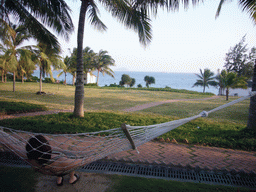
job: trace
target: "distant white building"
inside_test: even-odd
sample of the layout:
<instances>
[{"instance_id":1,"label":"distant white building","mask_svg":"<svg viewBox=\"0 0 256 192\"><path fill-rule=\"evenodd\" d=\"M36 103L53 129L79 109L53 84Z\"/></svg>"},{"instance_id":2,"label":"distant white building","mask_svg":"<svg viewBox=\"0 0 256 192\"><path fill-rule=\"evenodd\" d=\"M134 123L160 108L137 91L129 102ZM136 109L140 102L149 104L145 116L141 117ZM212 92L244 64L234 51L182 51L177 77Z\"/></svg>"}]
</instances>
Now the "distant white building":
<instances>
[{"instance_id":1,"label":"distant white building","mask_svg":"<svg viewBox=\"0 0 256 192\"><path fill-rule=\"evenodd\" d=\"M89 72L86 74L85 83L85 84L94 83L96 83L96 76L93 74Z\"/></svg>"}]
</instances>

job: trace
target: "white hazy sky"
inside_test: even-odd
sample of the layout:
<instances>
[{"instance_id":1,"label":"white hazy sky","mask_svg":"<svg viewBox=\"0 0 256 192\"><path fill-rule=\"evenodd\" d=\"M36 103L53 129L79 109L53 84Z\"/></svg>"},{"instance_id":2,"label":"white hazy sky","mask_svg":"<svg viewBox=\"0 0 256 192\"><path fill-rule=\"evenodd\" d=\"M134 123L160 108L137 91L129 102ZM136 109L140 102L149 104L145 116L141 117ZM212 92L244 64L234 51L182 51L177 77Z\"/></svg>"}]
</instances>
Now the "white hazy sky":
<instances>
[{"instance_id":1,"label":"white hazy sky","mask_svg":"<svg viewBox=\"0 0 256 192\"><path fill-rule=\"evenodd\" d=\"M208 68L215 72L219 69L223 69L225 54L234 46L246 35L246 41L249 49L256 45L256 30L255 25L249 17L247 13L243 12L236 1L230 2L223 5L221 13L219 17L215 20L215 14L220 0L205 0L205 2L195 7L191 6L185 11L181 5L179 12L170 12L159 10L157 17L152 19L153 38L150 44L146 48L140 45L138 35L133 31L127 29L114 18L99 5L100 11L100 18L109 29L105 32L100 32L96 30L86 21L83 47L88 46L96 52L102 49L108 51L115 61L116 66L111 69L118 70L154 72L169 72L192 73L199 73L199 69ZM69 1L67 2L73 10L72 15L73 21L76 28L69 41L65 42L60 39L63 51L63 56L69 54L68 48L72 49L77 46L77 34L78 20L80 8L80 1Z\"/></svg>"}]
</instances>

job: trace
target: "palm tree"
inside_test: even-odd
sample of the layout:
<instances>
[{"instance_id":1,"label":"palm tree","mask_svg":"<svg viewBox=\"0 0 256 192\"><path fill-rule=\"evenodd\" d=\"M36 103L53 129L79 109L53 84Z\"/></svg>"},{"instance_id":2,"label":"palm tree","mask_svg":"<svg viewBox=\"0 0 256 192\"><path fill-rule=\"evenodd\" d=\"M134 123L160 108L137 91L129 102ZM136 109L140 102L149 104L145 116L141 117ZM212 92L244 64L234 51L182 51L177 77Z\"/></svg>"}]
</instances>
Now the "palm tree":
<instances>
[{"instance_id":1,"label":"palm tree","mask_svg":"<svg viewBox=\"0 0 256 192\"><path fill-rule=\"evenodd\" d=\"M153 0L149 2L143 1L135 1L113 0L114 1L102 0L104 1L99 1L110 13L122 23L126 26L138 32L139 40L143 45L147 45L151 39L151 29L150 20L148 16L148 12L151 8L153 14L157 14L157 10L160 6L164 7L169 5L177 9L176 3L170 4L166 1L161 1ZM77 61L77 75L75 95L75 101L74 116L83 117L84 115L83 104L84 106L84 96L83 73L83 60L82 62L83 54L82 52L83 48L83 40L85 20L86 13L88 13L90 20L91 24L95 26L99 30L106 30L106 27L98 17L98 9L95 0L81 0L80 16L79 17L78 31L77 44L78 42L77 50L78 48Z\"/></svg>"},{"instance_id":2,"label":"palm tree","mask_svg":"<svg viewBox=\"0 0 256 192\"><path fill-rule=\"evenodd\" d=\"M94 67L97 71L97 85L98 87L99 79L99 73L101 72L103 75L103 77L105 73L110 76L114 78L114 74L113 70L109 68L109 66L113 66L115 65L115 61L114 60L111 56L107 54L109 52L101 50L100 50L98 54L96 55Z\"/></svg>"},{"instance_id":3,"label":"palm tree","mask_svg":"<svg viewBox=\"0 0 256 192\"><path fill-rule=\"evenodd\" d=\"M219 81L221 82L223 89L226 89L226 100L228 100L229 96L229 92L230 88L234 89L235 88L240 88L247 89L247 86L246 77L238 76L238 74L234 72L229 72L225 70L222 70L220 75L219 76Z\"/></svg>"},{"instance_id":4,"label":"palm tree","mask_svg":"<svg viewBox=\"0 0 256 192\"><path fill-rule=\"evenodd\" d=\"M214 77L214 73L212 72L208 69L204 69L204 73L200 68L200 74L194 74L199 78L196 82L192 87L198 86L202 86L203 88L203 93L205 93L205 88L208 87L209 89L209 85L213 86L217 86L217 82L212 79L216 78Z\"/></svg>"},{"instance_id":5,"label":"palm tree","mask_svg":"<svg viewBox=\"0 0 256 192\"><path fill-rule=\"evenodd\" d=\"M69 34L73 31L74 27L70 15L69 16L70 9L64 0L43 0L45 1L37 0L1 0L0 11L0 19L8 23L14 18L16 22L17 22L21 25L25 25L31 35L40 42L46 44L50 47L60 50L60 46L57 39L44 25L51 28L55 32L59 35L61 35L66 39L68 39Z\"/></svg>"},{"instance_id":6,"label":"palm tree","mask_svg":"<svg viewBox=\"0 0 256 192\"><path fill-rule=\"evenodd\" d=\"M21 55L18 63L17 70L17 77L21 78L22 82L23 84L24 82L24 76L28 79L30 78L36 68L36 65L31 59L33 53L30 50L24 49L22 50L21 51Z\"/></svg>"},{"instance_id":7,"label":"palm tree","mask_svg":"<svg viewBox=\"0 0 256 192\"><path fill-rule=\"evenodd\" d=\"M61 68L64 68L65 64L62 62L62 58L58 55L58 50L54 48L50 48L49 46L42 43L40 43L36 46L34 46L34 60L37 64L40 70L40 77L39 90L38 94L42 94L42 78L46 77L44 76L46 75L50 75L51 80L54 81L54 79L52 73L52 67L57 70Z\"/></svg>"},{"instance_id":8,"label":"palm tree","mask_svg":"<svg viewBox=\"0 0 256 192\"><path fill-rule=\"evenodd\" d=\"M62 70L57 76L58 77L59 77L64 73L65 78L64 83L65 86L66 84L66 80L67 74L69 70L68 66L69 68L71 61L70 63L70 59L67 55L64 59L64 63L65 65Z\"/></svg>"},{"instance_id":9,"label":"palm tree","mask_svg":"<svg viewBox=\"0 0 256 192\"><path fill-rule=\"evenodd\" d=\"M256 96L254 96L250 98L249 115L247 126L247 128L252 129L256 132ZM256 2L251 0L238 0L239 3L242 8L243 11L247 11L254 22L256 22ZM252 87L252 91L256 91L256 60L254 66L253 80ZM223 3L227 2L225 1L227 0L220 0L219 6L216 13L216 17L218 17L220 14Z\"/></svg>"},{"instance_id":10,"label":"palm tree","mask_svg":"<svg viewBox=\"0 0 256 192\"><path fill-rule=\"evenodd\" d=\"M30 46L20 47L24 41L28 41L31 37L28 32L27 28L23 25L15 25L11 23L8 25L7 23L3 22L2 21L1 26L2 27L0 40L3 42L2 49L4 53L5 70L13 73L13 92L15 92L15 80L17 68L19 64L19 62L22 62L31 63L31 57L27 56L31 53L28 49L30 48Z\"/></svg>"}]
</instances>

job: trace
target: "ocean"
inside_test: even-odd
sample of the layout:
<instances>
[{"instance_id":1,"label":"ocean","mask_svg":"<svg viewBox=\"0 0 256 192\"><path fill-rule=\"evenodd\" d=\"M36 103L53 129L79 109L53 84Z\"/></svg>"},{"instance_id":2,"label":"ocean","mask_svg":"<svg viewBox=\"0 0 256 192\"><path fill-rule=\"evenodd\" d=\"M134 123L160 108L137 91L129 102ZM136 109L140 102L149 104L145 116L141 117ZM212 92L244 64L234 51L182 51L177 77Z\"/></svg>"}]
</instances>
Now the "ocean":
<instances>
[{"instance_id":1,"label":"ocean","mask_svg":"<svg viewBox=\"0 0 256 192\"><path fill-rule=\"evenodd\" d=\"M151 72L141 72L121 71L114 71L115 75L114 73L115 78L113 78L107 75L103 76L100 72L99 81L99 86L103 86L107 85L108 86L115 83L117 84L121 81L121 77L124 73L135 79L135 83L134 87L137 87L138 83L142 85L142 87L146 87L146 82L145 84L144 77L147 76L151 76L155 78L155 84L151 84L150 87L163 88L167 86L174 89L183 89L201 92L203 91L203 87L192 87L198 78L194 73L173 73ZM53 77L57 79L57 80L64 81L65 77L63 73L58 79L57 76L60 72L61 71L53 71ZM217 96L218 92L218 89L214 87L209 86L209 87L210 88L206 87L206 92L210 92L216 94ZM72 75L68 74L67 75L67 84L72 84ZM33 76L35 76L39 77L39 70L35 70ZM93 72L93 74L97 76L97 72Z\"/></svg>"}]
</instances>

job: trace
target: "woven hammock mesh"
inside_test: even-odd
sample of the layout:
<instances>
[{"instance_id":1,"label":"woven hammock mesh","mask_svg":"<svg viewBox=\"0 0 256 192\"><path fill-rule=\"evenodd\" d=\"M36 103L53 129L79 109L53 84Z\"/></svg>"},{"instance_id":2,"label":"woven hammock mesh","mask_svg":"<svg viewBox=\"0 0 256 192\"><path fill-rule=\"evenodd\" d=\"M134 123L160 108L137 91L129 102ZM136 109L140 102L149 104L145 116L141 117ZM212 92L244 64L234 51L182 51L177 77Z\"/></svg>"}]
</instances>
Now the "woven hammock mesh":
<instances>
[{"instance_id":1,"label":"woven hammock mesh","mask_svg":"<svg viewBox=\"0 0 256 192\"><path fill-rule=\"evenodd\" d=\"M256 95L256 92L251 92L251 94L216 108L207 112L204 111L198 115L183 119L176 120L160 124L145 126L133 126L125 125L119 128L94 132L74 134L55 134L35 133L17 130L0 126L0 142L3 146L17 155L25 161L26 161L33 167L45 174L54 175L61 175L66 174L73 170L97 160L101 159L111 154L131 149L135 149L139 146L156 138L190 121L202 117L207 117L209 113L211 113L229 106L249 98ZM37 135L43 135L48 141L52 151L51 152L52 158L47 165L39 165L32 163L28 160L26 148L29 139ZM44 152L44 154L49 154L49 152ZM45 143L41 143L42 145L46 145ZM123 127L125 127L125 132L123 128Z\"/></svg>"}]
</instances>

